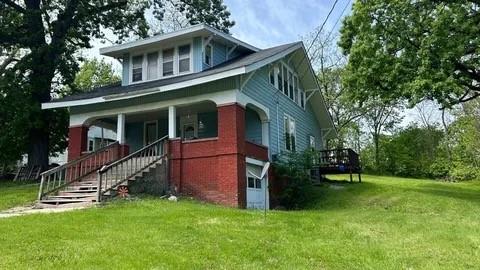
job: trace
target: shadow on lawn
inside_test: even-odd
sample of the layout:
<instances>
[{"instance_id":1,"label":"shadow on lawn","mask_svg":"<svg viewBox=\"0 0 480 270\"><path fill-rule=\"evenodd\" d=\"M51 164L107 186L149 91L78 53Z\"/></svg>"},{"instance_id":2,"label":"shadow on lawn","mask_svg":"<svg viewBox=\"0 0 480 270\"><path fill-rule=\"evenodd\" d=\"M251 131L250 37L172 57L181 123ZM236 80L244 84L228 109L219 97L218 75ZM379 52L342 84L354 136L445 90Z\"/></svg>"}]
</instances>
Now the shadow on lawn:
<instances>
[{"instance_id":1,"label":"shadow on lawn","mask_svg":"<svg viewBox=\"0 0 480 270\"><path fill-rule=\"evenodd\" d=\"M420 187L412 188L402 188L403 190L416 192L431 195L450 198L457 199L473 203L480 204L480 192L472 190L471 191L467 189L453 186L454 185L452 182L451 186L447 185L440 186L432 184L424 185Z\"/></svg>"}]
</instances>

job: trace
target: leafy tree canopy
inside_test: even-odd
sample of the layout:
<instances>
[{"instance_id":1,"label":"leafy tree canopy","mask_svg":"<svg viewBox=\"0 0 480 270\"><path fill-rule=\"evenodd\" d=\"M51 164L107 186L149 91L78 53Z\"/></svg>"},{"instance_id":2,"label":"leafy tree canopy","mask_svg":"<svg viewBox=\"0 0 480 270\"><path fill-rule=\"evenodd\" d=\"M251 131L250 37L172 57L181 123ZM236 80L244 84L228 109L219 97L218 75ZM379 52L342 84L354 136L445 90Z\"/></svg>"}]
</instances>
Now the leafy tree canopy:
<instances>
[{"instance_id":1,"label":"leafy tree canopy","mask_svg":"<svg viewBox=\"0 0 480 270\"><path fill-rule=\"evenodd\" d=\"M440 1L423 0L417 1L394 0L390 1L378 0L356 1L351 15L346 18L342 27L340 45L349 58L343 82L354 94L356 99L367 99L372 96L388 100L403 98L409 100L411 105L426 99L435 100L446 107L473 99L480 96L480 38L479 31L480 27L479 0Z\"/></svg>"},{"instance_id":2,"label":"leafy tree canopy","mask_svg":"<svg viewBox=\"0 0 480 270\"><path fill-rule=\"evenodd\" d=\"M102 60L94 59L85 61L82 65L79 71L76 75L73 83L74 91L89 91L97 87L101 87L120 82L121 78L113 69L112 65Z\"/></svg>"}]
</instances>

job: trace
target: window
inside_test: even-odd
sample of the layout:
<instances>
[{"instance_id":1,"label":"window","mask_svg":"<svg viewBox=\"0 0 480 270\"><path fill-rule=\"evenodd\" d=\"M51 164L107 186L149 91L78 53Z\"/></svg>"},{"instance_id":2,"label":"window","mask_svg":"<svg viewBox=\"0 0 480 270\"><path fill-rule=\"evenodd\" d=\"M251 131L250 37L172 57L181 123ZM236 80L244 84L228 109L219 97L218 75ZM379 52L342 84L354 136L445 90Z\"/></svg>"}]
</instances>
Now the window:
<instances>
[{"instance_id":1,"label":"window","mask_svg":"<svg viewBox=\"0 0 480 270\"><path fill-rule=\"evenodd\" d=\"M299 91L298 88L298 77L296 76L294 76L293 84L294 94L294 102L298 104Z\"/></svg>"},{"instance_id":2,"label":"window","mask_svg":"<svg viewBox=\"0 0 480 270\"><path fill-rule=\"evenodd\" d=\"M205 64L209 66L213 65L212 64L212 61L213 49L212 45L209 44L205 46L204 61Z\"/></svg>"},{"instance_id":3,"label":"window","mask_svg":"<svg viewBox=\"0 0 480 270\"><path fill-rule=\"evenodd\" d=\"M293 78L293 73L289 71L288 75L289 89L289 95L290 99L294 100L294 95Z\"/></svg>"},{"instance_id":4,"label":"window","mask_svg":"<svg viewBox=\"0 0 480 270\"><path fill-rule=\"evenodd\" d=\"M179 73L188 72L190 71L190 45L184 45L178 47L179 57L179 69L178 67Z\"/></svg>"},{"instance_id":5,"label":"window","mask_svg":"<svg viewBox=\"0 0 480 270\"><path fill-rule=\"evenodd\" d=\"M283 91L283 83L282 85L283 80L281 66L280 67L279 71L278 69L277 79L278 89L281 91Z\"/></svg>"},{"instance_id":6,"label":"window","mask_svg":"<svg viewBox=\"0 0 480 270\"><path fill-rule=\"evenodd\" d=\"M256 178L252 177L248 177L247 182L248 189L249 188L261 189L262 187L262 183L261 179Z\"/></svg>"},{"instance_id":7,"label":"window","mask_svg":"<svg viewBox=\"0 0 480 270\"><path fill-rule=\"evenodd\" d=\"M283 90L286 96L287 95L288 97L288 72L286 66L283 66Z\"/></svg>"},{"instance_id":8,"label":"window","mask_svg":"<svg viewBox=\"0 0 480 270\"><path fill-rule=\"evenodd\" d=\"M142 81L143 80L142 75L143 57L143 55L138 55L140 56L136 56L132 57L132 67L133 65L132 72L132 82Z\"/></svg>"},{"instance_id":9,"label":"window","mask_svg":"<svg viewBox=\"0 0 480 270\"><path fill-rule=\"evenodd\" d=\"M305 108L305 92L303 90L299 90L299 97L300 101L299 102L301 107L304 108Z\"/></svg>"},{"instance_id":10,"label":"window","mask_svg":"<svg viewBox=\"0 0 480 270\"><path fill-rule=\"evenodd\" d=\"M94 150L94 140L90 139L88 141L88 152L93 152Z\"/></svg>"},{"instance_id":11,"label":"window","mask_svg":"<svg viewBox=\"0 0 480 270\"><path fill-rule=\"evenodd\" d=\"M153 52L155 53L149 53L147 56L147 80L157 79L158 75L158 52Z\"/></svg>"},{"instance_id":12,"label":"window","mask_svg":"<svg viewBox=\"0 0 480 270\"><path fill-rule=\"evenodd\" d=\"M296 149L296 133L295 120L291 117L285 114L284 119L284 126L285 140L285 144L286 150L291 151L295 151Z\"/></svg>"},{"instance_id":13,"label":"window","mask_svg":"<svg viewBox=\"0 0 480 270\"><path fill-rule=\"evenodd\" d=\"M163 50L162 54L163 58L163 76L169 76L174 74L173 68L174 58L174 48L170 48L170 49Z\"/></svg>"},{"instance_id":14,"label":"window","mask_svg":"<svg viewBox=\"0 0 480 270\"><path fill-rule=\"evenodd\" d=\"M315 149L315 137L311 135L309 135L309 144L310 148Z\"/></svg>"},{"instance_id":15,"label":"window","mask_svg":"<svg viewBox=\"0 0 480 270\"><path fill-rule=\"evenodd\" d=\"M275 69L273 68L272 67L269 73L269 80L271 85L275 86Z\"/></svg>"}]
</instances>

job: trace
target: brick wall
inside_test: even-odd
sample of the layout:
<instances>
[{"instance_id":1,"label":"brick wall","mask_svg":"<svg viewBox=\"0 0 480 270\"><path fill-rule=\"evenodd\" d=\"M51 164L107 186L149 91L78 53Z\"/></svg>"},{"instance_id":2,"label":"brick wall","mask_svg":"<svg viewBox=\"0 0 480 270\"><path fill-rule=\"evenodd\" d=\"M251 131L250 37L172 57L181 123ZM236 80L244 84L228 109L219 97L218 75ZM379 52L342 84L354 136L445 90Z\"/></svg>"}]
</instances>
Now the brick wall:
<instances>
[{"instance_id":1,"label":"brick wall","mask_svg":"<svg viewBox=\"0 0 480 270\"><path fill-rule=\"evenodd\" d=\"M169 145L170 155L170 182L171 188L184 195L190 196L207 201L234 207L244 208L246 204L246 188L245 173L246 169L245 158L245 109L237 104L229 104L218 107L218 137L216 138L189 141L171 140Z\"/></svg>"}]
</instances>

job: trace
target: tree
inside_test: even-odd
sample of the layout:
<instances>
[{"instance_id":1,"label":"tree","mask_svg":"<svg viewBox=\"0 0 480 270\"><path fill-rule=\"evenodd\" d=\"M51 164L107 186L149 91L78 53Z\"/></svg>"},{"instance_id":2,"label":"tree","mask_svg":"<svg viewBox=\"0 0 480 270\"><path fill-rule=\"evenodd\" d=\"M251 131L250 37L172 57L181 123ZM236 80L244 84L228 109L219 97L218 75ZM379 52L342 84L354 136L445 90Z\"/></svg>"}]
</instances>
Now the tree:
<instances>
[{"instance_id":1,"label":"tree","mask_svg":"<svg viewBox=\"0 0 480 270\"><path fill-rule=\"evenodd\" d=\"M312 44L311 49L309 52L309 57L317 73L317 77L326 106L336 127L338 136L329 144L333 143L335 147L343 148L346 141L350 141L347 137L355 132L357 127L354 122L362 116L365 112L365 108L360 108L355 100L350 98L346 88L342 87L341 78L343 76L345 61L345 57L339 52L335 42L336 36L320 34L316 40L316 31L304 38L306 44Z\"/></svg>"},{"instance_id":2,"label":"tree","mask_svg":"<svg viewBox=\"0 0 480 270\"><path fill-rule=\"evenodd\" d=\"M74 88L75 87L74 91L89 91L95 88L113 84L121 82L121 77L114 71L112 65L102 60L98 60L94 58L95 59L85 61L79 71L76 75L73 84Z\"/></svg>"},{"instance_id":3,"label":"tree","mask_svg":"<svg viewBox=\"0 0 480 270\"><path fill-rule=\"evenodd\" d=\"M151 23L154 33L162 33L176 30L200 23L204 23L226 33L229 33L229 29L236 23L229 19L230 13L222 0L162 0L163 5L162 9L154 12L154 17L158 20L155 20Z\"/></svg>"},{"instance_id":4,"label":"tree","mask_svg":"<svg viewBox=\"0 0 480 270\"><path fill-rule=\"evenodd\" d=\"M68 118L66 110L41 110L40 104L51 101L52 95L59 95L65 89L64 85L71 85L78 70L78 60L76 52L84 48L91 48L90 39L105 39L106 29L116 36L118 42L132 36L146 37L148 32L148 26L145 16L145 11L150 8L159 19L163 13L164 0L125 0L83 1L75 0L63 1L55 0L51 1L31 0L20 1L0 0L0 45L1 49L0 64L0 97L2 104L0 122L1 127L10 127L9 132L1 132L0 137L0 150L14 143L19 145L15 151L26 151L28 155L28 162L46 168L48 164L48 154L65 147ZM191 22L204 21L214 26L228 27L234 23L228 20L229 13L220 0L212 1L184 1L186 14ZM213 18L214 12L218 12L219 18ZM197 7L201 9L195 10L188 7ZM201 10L204 6L209 10ZM16 105L19 101L21 106Z\"/></svg>"},{"instance_id":5,"label":"tree","mask_svg":"<svg viewBox=\"0 0 480 270\"><path fill-rule=\"evenodd\" d=\"M356 98L365 99L371 96L379 96L383 99L392 101L401 98L407 99L411 105L424 100L434 100L446 107L471 100L480 96L480 58L479 54L480 38L478 32L480 21L479 0L446 0L394 1L372 0L370 1L356 1L353 6L353 11L344 21L341 31L341 40L339 44L349 58L344 79L349 88L356 92ZM376 88L369 88L373 83Z\"/></svg>"},{"instance_id":6,"label":"tree","mask_svg":"<svg viewBox=\"0 0 480 270\"><path fill-rule=\"evenodd\" d=\"M362 118L364 121L366 126L369 130L373 140L374 149L375 165L376 169L378 170L380 162L380 137L383 132L388 131L393 129L395 125L399 123L401 119L400 112L401 105L397 104L386 103L380 100L376 99L377 100L371 100L367 106L368 110L363 116Z\"/></svg>"}]
</instances>

